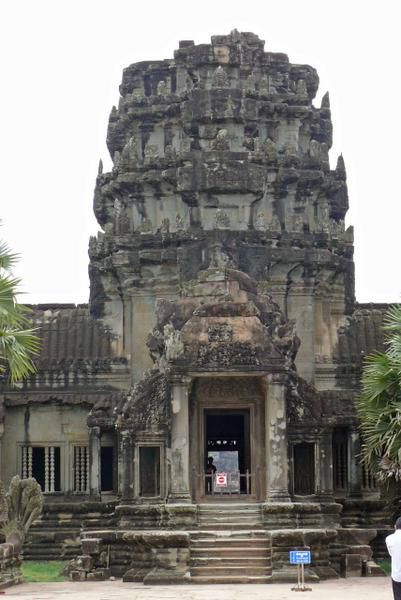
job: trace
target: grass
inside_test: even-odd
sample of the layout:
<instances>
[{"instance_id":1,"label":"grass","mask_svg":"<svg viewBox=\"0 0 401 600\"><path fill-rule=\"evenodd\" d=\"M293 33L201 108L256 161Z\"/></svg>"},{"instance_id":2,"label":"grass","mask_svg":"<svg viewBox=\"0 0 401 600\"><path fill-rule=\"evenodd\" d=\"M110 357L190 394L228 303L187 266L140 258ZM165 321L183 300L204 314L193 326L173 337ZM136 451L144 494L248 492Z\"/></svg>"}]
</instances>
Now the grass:
<instances>
[{"instance_id":1,"label":"grass","mask_svg":"<svg viewBox=\"0 0 401 600\"><path fill-rule=\"evenodd\" d=\"M391 560L389 559L383 559L385 560L381 560L377 561L377 563L385 572L385 573L389 575L391 572Z\"/></svg>"},{"instance_id":2,"label":"grass","mask_svg":"<svg viewBox=\"0 0 401 600\"><path fill-rule=\"evenodd\" d=\"M24 561L21 568L22 574L26 581L31 583L48 582L61 582L66 580L65 576L61 575L61 572L65 566L66 562L56 561L46 561L40 562L28 561Z\"/></svg>"}]
</instances>

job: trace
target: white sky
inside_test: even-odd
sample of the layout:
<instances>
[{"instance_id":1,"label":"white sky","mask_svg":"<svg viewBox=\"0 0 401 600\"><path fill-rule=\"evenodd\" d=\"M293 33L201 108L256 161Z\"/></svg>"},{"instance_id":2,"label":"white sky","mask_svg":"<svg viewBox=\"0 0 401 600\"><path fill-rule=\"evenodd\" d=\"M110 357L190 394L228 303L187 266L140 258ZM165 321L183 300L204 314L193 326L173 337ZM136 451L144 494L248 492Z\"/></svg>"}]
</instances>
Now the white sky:
<instances>
[{"instance_id":1,"label":"white sky","mask_svg":"<svg viewBox=\"0 0 401 600\"><path fill-rule=\"evenodd\" d=\"M331 163L334 168L337 154L343 153L347 167L350 201L347 223L355 226L356 291L358 301L392 302L401 300L400 240L401 207L400 188L401 156L401 124L400 19L396 0L315 0L180 1L176 0L3 0L0 4L0 214L3 224L0 235L22 256L16 274L23 278L24 302L86 302L88 298L87 255L88 238L99 229L92 213L93 191L99 158L103 159L107 170L110 164L105 142L108 117L112 105L118 103L118 89L123 68L136 61L172 57L180 39L194 39L196 43L209 43L211 35L227 33L234 28L255 33L266 40L266 50L285 52L293 63L307 63L317 68L321 82L317 102L326 90L330 90L334 135Z\"/></svg>"}]
</instances>

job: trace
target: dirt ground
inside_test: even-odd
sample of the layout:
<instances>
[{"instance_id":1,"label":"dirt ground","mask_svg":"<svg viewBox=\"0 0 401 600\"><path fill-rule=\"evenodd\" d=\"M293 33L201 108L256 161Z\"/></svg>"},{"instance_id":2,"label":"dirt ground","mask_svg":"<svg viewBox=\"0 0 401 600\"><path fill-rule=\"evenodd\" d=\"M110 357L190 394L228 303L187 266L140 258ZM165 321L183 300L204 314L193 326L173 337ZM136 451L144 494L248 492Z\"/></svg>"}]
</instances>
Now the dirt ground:
<instances>
[{"instance_id":1,"label":"dirt ground","mask_svg":"<svg viewBox=\"0 0 401 600\"><path fill-rule=\"evenodd\" d=\"M300 593L292 592L290 584L232 585L195 585L169 586L146 586L139 584L124 583L117 581L78 583L72 582L36 584L24 584L6 589L5 594L0 597L25 600L163 600L290 600L300 596L317 600L392 600L391 582L389 578L381 578L352 578L326 582L312 585L312 591Z\"/></svg>"}]
</instances>

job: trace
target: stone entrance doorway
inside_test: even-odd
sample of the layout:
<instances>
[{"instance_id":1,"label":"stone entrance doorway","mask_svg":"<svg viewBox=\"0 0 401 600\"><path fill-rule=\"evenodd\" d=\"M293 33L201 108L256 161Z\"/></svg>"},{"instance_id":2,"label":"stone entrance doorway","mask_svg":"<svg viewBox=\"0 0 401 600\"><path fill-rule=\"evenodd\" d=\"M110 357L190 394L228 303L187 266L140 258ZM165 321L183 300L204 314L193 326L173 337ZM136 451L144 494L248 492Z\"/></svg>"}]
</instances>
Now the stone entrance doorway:
<instances>
[{"instance_id":1,"label":"stone entrance doorway","mask_svg":"<svg viewBox=\"0 0 401 600\"><path fill-rule=\"evenodd\" d=\"M265 448L263 391L260 382L256 378L228 377L220 378L201 378L194 383L190 399L190 439L192 474L192 497L195 502L226 501L261 501L265 487ZM212 456L218 473L226 474L224 485L220 486L213 476L207 473L207 461Z\"/></svg>"},{"instance_id":2,"label":"stone entrance doorway","mask_svg":"<svg viewBox=\"0 0 401 600\"><path fill-rule=\"evenodd\" d=\"M226 475L223 486L215 485L212 474L206 481L206 493L210 495L217 494L223 496L235 494L251 494L253 485L252 478L252 469L250 452L249 409L242 410L225 409L227 410L204 410L204 439L205 443L204 452L204 458L205 472L207 472L207 461L209 457L213 457L217 472Z\"/></svg>"}]
</instances>

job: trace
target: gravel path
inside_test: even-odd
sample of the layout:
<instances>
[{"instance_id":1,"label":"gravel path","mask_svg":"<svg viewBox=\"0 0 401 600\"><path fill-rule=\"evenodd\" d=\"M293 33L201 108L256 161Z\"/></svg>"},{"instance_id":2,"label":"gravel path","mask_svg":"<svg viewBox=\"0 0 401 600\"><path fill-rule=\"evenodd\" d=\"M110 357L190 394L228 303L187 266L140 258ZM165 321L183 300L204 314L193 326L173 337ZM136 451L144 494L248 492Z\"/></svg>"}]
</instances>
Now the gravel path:
<instances>
[{"instance_id":1,"label":"gravel path","mask_svg":"<svg viewBox=\"0 0 401 600\"><path fill-rule=\"evenodd\" d=\"M37 584L24 584L6 589L3 598L7 597L24 600L154 600L286 600L302 597L311 598L315 600L392 600L391 582L389 578L349 578L312 585L312 592L298 593L292 592L290 584L252 585L203 585L161 586L146 586L139 584L124 583L117 581L77 583L73 582Z\"/></svg>"}]
</instances>

